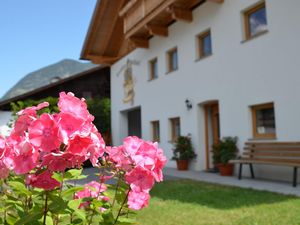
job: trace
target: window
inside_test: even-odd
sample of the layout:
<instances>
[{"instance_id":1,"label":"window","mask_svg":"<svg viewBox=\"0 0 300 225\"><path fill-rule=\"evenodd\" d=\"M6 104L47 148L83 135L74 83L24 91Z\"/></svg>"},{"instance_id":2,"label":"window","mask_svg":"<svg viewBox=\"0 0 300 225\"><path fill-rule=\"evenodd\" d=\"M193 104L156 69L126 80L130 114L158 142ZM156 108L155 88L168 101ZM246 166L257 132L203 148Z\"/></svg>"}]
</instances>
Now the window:
<instances>
[{"instance_id":1,"label":"window","mask_svg":"<svg viewBox=\"0 0 300 225\"><path fill-rule=\"evenodd\" d=\"M199 59L203 58L212 54L211 34L210 30L209 30L197 36L198 46L198 59Z\"/></svg>"},{"instance_id":2,"label":"window","mask_svg":"<svg viewBox=\"0 0 300 225\"><path fill-rule=\"evenodd\" d=\"M265 2L263 2L249 9L244 12L245 30L245 38L247 39L251 39L251 38L256 36L267 31L267 24L266 11Z\"/></svg>"},{"instance_id":3,"label":"window","mask_svg":"<svg viewBox=\"0 0 300 225\"><path fill-rule=\"evenodd\" d=\"M171 72L178 69L178 55L177 48L172 48L174 49L169 50L167 53L168 72Z\"/></svg>"},{"instance_id":4,"label":"window","mask_svg":"<svg viewBox=\"0 0 300 225\"><path fill-rule=\"evenodd\" d=\"M159 142L160 140L160 130L159 121L153 121L151 122L152 128L152 140L155 142Z\"/></svg>"},{"instance_id":5,"label":"window","mask_svg":"<svg viewBox=\"0 0 300 225\"><path fill-rule=\"evenodd\" d=\"M178 117L176 118L172 118L170 119L171 129L171 141L174 142L175 142L180 135L180 118Z\"/></svg>"},{"instance_id":6,"label":"window","mask_svg":"<svg viewBox=\"0 0 300 225\"><path fill-rule=\"evenodd\" d=\"M157 58L155 58L149 61L149 80L152 80L158 78L158 63Z\"/></svg>"},{"instance_id":7,"label":"window","mask_svg":"<svg viewBox=\"0 0 300 225\"><path fill-rule=\"evenodd\" d=\"M256 138L274 138L276 137L276 133L275 128L276 128L275 123L275 119L274 104L272 103L268 103L266 104L256 105L251 107L252 111L253 131L253 137Z\"/></svg>"}]
</instances>

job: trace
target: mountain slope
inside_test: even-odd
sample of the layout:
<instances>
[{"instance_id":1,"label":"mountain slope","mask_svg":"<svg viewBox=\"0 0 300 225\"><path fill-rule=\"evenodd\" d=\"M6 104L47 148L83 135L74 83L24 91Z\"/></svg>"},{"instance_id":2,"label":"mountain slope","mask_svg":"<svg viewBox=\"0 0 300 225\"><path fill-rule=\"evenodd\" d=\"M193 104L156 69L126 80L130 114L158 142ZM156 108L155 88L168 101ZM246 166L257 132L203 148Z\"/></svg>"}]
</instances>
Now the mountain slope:
<instances>
[{"instance_id":1,"label":"mountain slope","mask_svg":"<svg viewBox=\"0 0 300 225\"><path fill-rule=\"evenodd\" d=\"M96 66L96 65L89 63L82 63L78 61L69 59L66 59L40 69L36 71L30 73L25 76L5 94L1 99L1 101L20 95L40 87L42 87L51 83L71 76L92 68Z\"/></svg>"}]
</instances>

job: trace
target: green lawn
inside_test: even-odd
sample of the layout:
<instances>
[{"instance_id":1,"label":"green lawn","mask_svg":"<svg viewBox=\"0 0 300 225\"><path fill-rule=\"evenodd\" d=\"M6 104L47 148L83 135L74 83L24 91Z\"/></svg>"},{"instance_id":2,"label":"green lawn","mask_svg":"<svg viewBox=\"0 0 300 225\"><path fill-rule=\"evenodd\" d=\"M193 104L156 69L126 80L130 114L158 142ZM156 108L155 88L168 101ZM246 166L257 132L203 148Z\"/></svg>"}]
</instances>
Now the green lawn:
<instances>
[{"instance_id":1,"label":"green lawn","mask_svg":"<svg viewBox=\"0 0 300 225\"><path fill-rule=\"evenodd\" d=\"M145 225L230 225L293 225L300 224L300 198L272 193L264 191L258 191L250 189L244 189L233 187L217 185L187 180L179 180L175 181L166 181L155 186L151 193L152 198L148 207L138 213L137 218L138 224Z\"/></svg>"}]
</instances>

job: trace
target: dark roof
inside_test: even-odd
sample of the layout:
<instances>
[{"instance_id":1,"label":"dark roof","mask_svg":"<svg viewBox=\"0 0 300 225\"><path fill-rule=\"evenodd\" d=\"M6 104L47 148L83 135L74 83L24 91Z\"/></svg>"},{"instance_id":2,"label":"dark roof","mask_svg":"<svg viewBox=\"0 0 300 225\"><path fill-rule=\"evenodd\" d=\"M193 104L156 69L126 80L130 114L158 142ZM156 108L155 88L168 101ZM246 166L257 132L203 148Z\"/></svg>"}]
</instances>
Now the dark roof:
<instances>
[{"instance_id":1,"label":"dark roof","mask_svg":"<svg viewBox=\"0 0 300 225\"><path fill-rule=\"evenodd\" d=\"M1 100L0 103L0 107L2 107L12 102L17 101L38 93L44 91L48 89L64 83L81 77L88 75L92 73L103 69L109 67L100 65L90 69L66 78L55 81L49 84L35 89L27 92L23 94L7 99Z\"/></svg>"},{"instance_id":2,"label":"dark roof","mask_svg":"<svg viewBox=\"0 0 300 225\"><path fill-rule=\"evenodd\" d=\"M1 101L7 100L18 96L23 95L31 91L48 85L55 82L72 76L81 72L92 68L98 66L90 63L82 63L78 61L69 59L65 59L53 64L52 64L40 69L30 73L25 76L5 94L0 100Z\"/></svg>"}]
</instances>

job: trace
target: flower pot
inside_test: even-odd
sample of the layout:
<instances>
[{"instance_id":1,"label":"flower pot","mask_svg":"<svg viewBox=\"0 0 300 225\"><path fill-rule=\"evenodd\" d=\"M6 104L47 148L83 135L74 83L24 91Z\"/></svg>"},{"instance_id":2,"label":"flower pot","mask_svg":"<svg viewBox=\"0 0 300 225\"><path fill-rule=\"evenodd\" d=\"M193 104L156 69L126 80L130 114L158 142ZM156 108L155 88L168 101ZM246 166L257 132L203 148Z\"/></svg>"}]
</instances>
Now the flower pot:
<instances>
[{"instance_id":1,"label":"flower pot","mask_svg":"<svg viewBox=\"0 0 300 225\"><path fill-rule=\"evenodd\" d=\"M177 169L180 170L188 170L188 160L178 160L176 161L177 165Z\"/></svg>"},{"instance_id":2,"label":"flower pot","mask_svg":"<svg viewBox=\"0 0 300 225\"><path fill-rule=\"evenodd\" d=\"M234 168L234 164L219 164L218 166L220 173L221 176L232 176L233 174Z\"/></svg>"}]
</instances>

